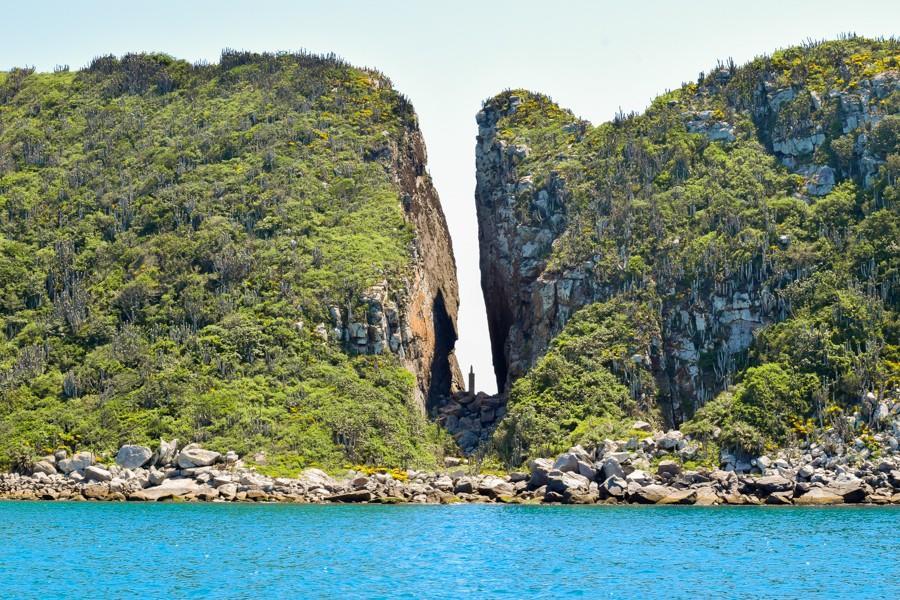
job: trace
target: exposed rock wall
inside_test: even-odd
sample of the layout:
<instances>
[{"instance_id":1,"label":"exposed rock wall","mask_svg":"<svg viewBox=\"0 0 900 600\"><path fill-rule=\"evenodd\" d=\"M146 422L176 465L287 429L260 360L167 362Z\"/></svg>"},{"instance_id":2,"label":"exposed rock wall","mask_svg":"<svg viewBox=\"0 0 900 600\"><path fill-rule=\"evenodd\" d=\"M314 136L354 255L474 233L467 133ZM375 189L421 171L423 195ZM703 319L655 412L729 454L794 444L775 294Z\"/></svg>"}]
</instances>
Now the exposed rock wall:
<instances>
[{"instance_id":1,"label":"exposed rock wall","mask_svg":"<svg viewBox=\"0 0 900 600\"><path fill-rule=\"evenodd\" d=\"M479 226L481 274L498 385L501 392L537 362L574 312L585 305L607 299L623 291L621 283L596 276L592 258L580 264L547 267L555 242L568 228L567 205L570 198L567 182L554 171L538 179L529 168L530 147L506 143L498 132L498 124L515 113L523 98L507 93L487 102L476 118L479 128L476 149L477 186L475 195ZM840 180L853 179L863 188L870 186L883 161L872 150L867 135L889 111L884 100L900 88L898 73L891 70L859 82L852 91L836 90L821 96L801 85L779 88L770 72L751 82L751 94L737 94L728 84L733 74L724 68L696 89L696 97L685 105L702 106L707 97L724 97L730 109L726 116L709 110L686 110L680 115L688 132L705 134L712 143L732 143L740 120L750 118L760 142L791 171L804 178L800 193L810 201L829 192ZM767 260L763 249L761 260L749 262L723 279L707 277L686 288L676 272L659 262L652 284L660 297L659 316L661 335L636 355L650 367L658 382L666 421L677 425L684 417L683 400L701 404L730 384L730 375L762 326L785 319L790 309L777 290L809 273L786 270ZM851 149L841 160L823 158L817 151L840 135L852 138ZM573 118L565 131L582 131L585 124ZM778 239L776 244L789 245L790 239Z\"/></svg>"},{"instance_id":2,"label":"exposed rock wall","mask_svg":"<svg viewBox=\"0 0 900 600\"><path fill-rule=\"evenodd\" d=\"M324 324L319 326L322 336L332 335L341 340L349 351L361 354L380 354L389 352L398 355L409 370L417 376L416 401L424 411L447 401L452 393L462 388L462 378L454 352L457 333L459 294L451 239L437 193L426 170L427 157L424 142L419 129L407 128L399 142L387 144L371 157L390 171L400 192L405 214L415 233L412 251L413 263L404 286L399 289L390 289L386 281L374 285L347 307L331 307L330 331Z\"/></svg>"}]
</instances>

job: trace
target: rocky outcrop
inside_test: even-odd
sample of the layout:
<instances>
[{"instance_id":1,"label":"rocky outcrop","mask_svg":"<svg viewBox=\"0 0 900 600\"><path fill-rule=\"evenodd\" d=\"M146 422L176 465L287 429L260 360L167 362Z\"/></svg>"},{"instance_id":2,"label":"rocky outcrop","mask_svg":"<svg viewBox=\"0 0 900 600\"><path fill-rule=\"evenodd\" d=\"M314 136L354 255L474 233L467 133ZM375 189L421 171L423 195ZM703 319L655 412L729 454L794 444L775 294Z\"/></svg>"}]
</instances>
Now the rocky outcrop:
<instances>
[{"instance_id":1,"label":"rocky outcrop","mask_svg":"<svg viewBox=\"0 0 900 600\"><path fill-rule=\"evenodd\" d=\"M406 217L415 233L412 251L412 267L402 286L396 290L383 281L371 287L346 307L332 306L329 310L332 322L316 326L320 336L339 339L348 351L359 354L395 353L417 378L416 400L423 411L446 402L452 393L462 388L462 378L454 352L457 333L459 294L451 239L437 193L426 170L427 156L421 132L416 128L410 127L405 130L399 143L389 143L370 155L371 160L378 161L392 176L400 194Z\"/></svg>"},{"instance_id":2,"label":"rocky outcrop","mask_svg":"<svg viewBox=\"0 0 900 600\"><path fill-rule=\"evenodd\" d=\"M785 319L791 311L780 290L809 273L776 265L766 257L768 246L759 249L760 256L735 269L708 267L707 276L680 279L678 268L661 255L642 282L610 277L599 255L578 262L550 261L563 235L580 236L571 231L572 182L544 156L538 166L529 161L533 149L509 142L503 130L525 101L553 103L535 94L509 91L486 102L476 118L479 127L476 148L477 185L475 195L479 227L481 282L485 298L494 365L500 391L531 369L577 309L636 289L653 287L658 295L660 336L635 353L635 362L650 370L657 382L663 417L673 427L730 384L758 329ZM754 123L756 136L779 161L804 181L798 195L810 202L830 192L842 180L853 179L864 189L872 185L885 158L873 148L871 130L896 108L885 99L898 96L900 77L893 70L860 80L852 89L835 89L821 95L802 83L781 88L774 70L737 72L724 68L703 79L691 95L670 103L666 110L679 110L681 124L690 133L705 135L711 144L732 144L740 128ZM553 132L536 134L570 141L559 144L553 160L560 165L569 159L587 161L584 150L579 150L587 125L569 113L568 124L552 121ZM604 215L574 224L583 229L602 229L611 220ZM715 111L704 108L711 98L722 98L729 109ZM628 265L629 248L626 242L619 249L623 273ZM685 241L674 237L660 240L675 250ZM825 149L837 154L837 148L845 148L840 158L823 159ZM782 237L771 245L787 247L792 240ZM602 181L593 193L603 196ZM536 127L551 128L549 119ZM702 257L710 266L717 258Z\"/></svg>"}]
</instances>

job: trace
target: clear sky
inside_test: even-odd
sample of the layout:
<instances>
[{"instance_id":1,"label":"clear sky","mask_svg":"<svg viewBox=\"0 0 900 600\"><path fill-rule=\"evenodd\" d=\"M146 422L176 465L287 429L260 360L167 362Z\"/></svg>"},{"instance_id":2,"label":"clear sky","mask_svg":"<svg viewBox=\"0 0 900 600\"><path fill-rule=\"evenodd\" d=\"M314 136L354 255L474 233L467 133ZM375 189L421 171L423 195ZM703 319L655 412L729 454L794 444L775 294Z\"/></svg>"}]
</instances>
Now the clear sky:
<instances>
[{"instance_id":1,"label":"clear sky","mask_svg":"<svg viewBox=\"0 0 900 600\"><path fill-rule=\"evenodd\" d=\"M809 39L832 38L845 31L870 36L895 36L900 22L900 1L707 1L663 2L450 0L443 2L381 0L377 1L300 1L156 0L128 8L123 1L16 1L3 6L0 30L0 70L29 64L46 71L61 63L80 68L97 55L135 51L160 51L191 61L216 61L223 47L267 51L305 49L316 52L334 52L356 65L374 67L387 74L416 107L429 151L429 165L447 217L453 239L461 290L460 335L457 352L463 370L475 364L479 388L491 391L495 388L480 284L474 198L475 115L483 100L506 88L523 87L548 94L565 107L596 123L611 119L617 110L643 110L653 96L690 80L722 59L732 57L740 64L757 55Z\"/></svg>"}]
</instances>

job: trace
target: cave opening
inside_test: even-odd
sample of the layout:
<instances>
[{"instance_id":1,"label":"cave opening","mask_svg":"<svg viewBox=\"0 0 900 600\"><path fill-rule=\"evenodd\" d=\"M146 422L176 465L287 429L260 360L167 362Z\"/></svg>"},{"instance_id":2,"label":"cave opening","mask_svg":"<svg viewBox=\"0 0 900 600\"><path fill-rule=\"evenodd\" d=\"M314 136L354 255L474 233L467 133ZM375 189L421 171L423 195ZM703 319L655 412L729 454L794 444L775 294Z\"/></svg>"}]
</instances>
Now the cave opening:
<instances>
[{"instance_id":1,"label":"cave opening","mask_svg":"<svg viewBox=\"0 0 900 600\"><path fill-rule=\"evenodd\" d=\"M450 362L450 357L454 350L457 339L457 333L452 321L446 309L443 292L439 292L432 303L432 317L435 339L431 368L431 374L426 401L426 411L430 414L435 414L438 408L449 400L453 381L453 375Z\"/></svg>"}]
</instances>

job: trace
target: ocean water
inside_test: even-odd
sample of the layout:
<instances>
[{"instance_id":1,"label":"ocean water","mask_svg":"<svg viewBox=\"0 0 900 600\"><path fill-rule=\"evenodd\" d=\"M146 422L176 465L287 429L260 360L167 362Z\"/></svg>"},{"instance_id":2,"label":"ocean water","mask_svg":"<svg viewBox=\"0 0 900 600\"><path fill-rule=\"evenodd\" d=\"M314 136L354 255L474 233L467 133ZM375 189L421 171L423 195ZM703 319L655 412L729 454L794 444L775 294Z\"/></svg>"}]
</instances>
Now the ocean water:
<instances>
[{"instance_id":1,"label":"ocean water","mask_svg":"<svg viewBox=\"0 0 900 600\"><path fill-rule=\"evenodd\" d=\"M900 598L900 509L893 507L773 508L762 507L578 507L466 505L442 506L339 506L213 504L58 503L0 502L0 598L567 598Z\"/></svg>"}]
</instances>

